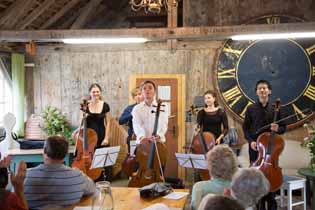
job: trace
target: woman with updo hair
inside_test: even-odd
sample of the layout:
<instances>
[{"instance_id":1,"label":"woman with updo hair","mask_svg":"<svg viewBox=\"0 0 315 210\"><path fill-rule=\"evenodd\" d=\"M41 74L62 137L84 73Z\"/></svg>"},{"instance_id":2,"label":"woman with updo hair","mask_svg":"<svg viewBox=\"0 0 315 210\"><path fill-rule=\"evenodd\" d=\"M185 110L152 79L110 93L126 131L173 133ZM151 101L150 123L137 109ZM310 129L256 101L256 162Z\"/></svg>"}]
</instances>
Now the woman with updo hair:
<instances>
[{"instance_id":1,"label":"woman with updo hair","mask_svg":"<svg viewBox=\"0 0 315 210\"><path fill-rule=\"evenodd\" d=\"M98 138L97 147L108 146L110 145L109 139L110 125L110 108L108 104L104 101L102 99L101 92L102 94L102 89L99 84L95 83L93 83L89 88L90 99L88 102L87 113L88 115L86 121L87 119L87 128L90 128L94 130L97 134Z\"/></svg>"},{"instance_id":2,"label":"woman with updo hair","mask_svg":"<svg viewBox=\"0 0 315 210\"><path fill-rule=\"evenodd\" d=\"M87 115L86 122L87 124L87 128L93 129L96 132L98 139L95 149L105 147L109 147L110 145L109 139L110 129L110 108L108 104L102 99L102 89L98 83L92 83L89 88L89 99L87 102L87 107L86 111ZM112 166L104 168L105 178L108 182L112 180ZM94 181L99 181L103 179L102 175L100 178Z\"/></svg>"},{"instance_id":3,"label":"woman with updo hair","mask_svg":"<svg viewBox=\"0 0 315 210\"><path fill-rule=\"evenodd\" d=\"M220 144L223 142L222 139L228 132L228 128L229 129L227 116L224 110L218 106L217 98L215 92L210 90L209 90L204 93L204 97L205 107L197 113L197 125L198 129L202 132L210 132L215 136L216 140L216 144Z\"/></svg>"}]
</instances>

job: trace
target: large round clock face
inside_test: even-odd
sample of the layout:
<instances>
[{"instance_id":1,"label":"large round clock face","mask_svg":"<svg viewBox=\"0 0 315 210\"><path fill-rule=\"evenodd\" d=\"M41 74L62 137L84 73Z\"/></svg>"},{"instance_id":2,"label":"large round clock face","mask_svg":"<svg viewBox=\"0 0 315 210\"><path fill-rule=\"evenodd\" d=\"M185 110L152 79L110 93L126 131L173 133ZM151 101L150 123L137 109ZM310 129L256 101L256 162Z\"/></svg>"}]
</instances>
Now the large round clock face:
<instances>
[{"instance_id":1,"label":"large round clock face","mask_svg":"<svg viewBox=\"0 0 315 210\"><path fill-rule=\"evenodd\" d=\"M315 39L283 39L279 40L273 40L239 41L227 40L224 45L219 55L215 75L217 87L223 101L228 108L238 119L243 120L247 106L257 101L255 86L257 81L263 79L269 81L272 86L272 94L269 101L273 102L277 98L281 99L282 108L288 115L293 114L298 114L294 117L290 118L287 122L292 129L307 119L310 112L303 110L308 109L315 110Z\"/></svg>"}]
</instances>

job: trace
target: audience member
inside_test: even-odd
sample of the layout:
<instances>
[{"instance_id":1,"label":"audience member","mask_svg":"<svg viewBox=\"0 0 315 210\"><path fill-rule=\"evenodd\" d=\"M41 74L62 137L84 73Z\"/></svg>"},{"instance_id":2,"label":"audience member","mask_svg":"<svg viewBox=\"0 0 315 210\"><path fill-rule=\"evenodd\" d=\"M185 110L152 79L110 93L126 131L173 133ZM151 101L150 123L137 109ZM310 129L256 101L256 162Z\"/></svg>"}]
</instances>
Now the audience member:
<instances>
[{"instance_id":1,"label":"audience member","mask_svg":"<svg viewBox=\"0 0 315 210\"><path fill-rule=\"evenodd\" d=\"M232 179L230 191L230 195L234 198L247 209L250 209L255 206L264 195L268 194L269 190L269 182L265 177L263 173L259 170L254 168L247 168L245 169L241 169L234 175ZM225 194L229 194L227 191Z\"/></svg>"},{"instance_id":2,"label":"audience member","mask_svg":"<svg viewBox=\"0 0 315 210\"><path fill-rule=\"evenodd\" d=\"M0 162L0 210L27 210L28 208L26 200L24 194L24 188L23 184L26 172L26 163L23 161L19 162L16 174L10 173L10 178L14 191L15 192L11 192L7 190L6 189L6 185L7 187L9 177L8 168L11 162L11 161L10 157L4 157Z\"/></svg>"},{"instance_id":3,"label":"audience member","mask_svg":"<svg viewBox=\"0 0 315 210\"><path fill-rule=\"evenodd\" d=\"M197 182L193 187L191 205L193 210L198 208L199 204L203 197L209 193L214 194L223 194L225 188L230 187L232 177L237 170L237 160L232 150L226 145L218 145L211 150L207 154L207 162L209 171L211 178L210 180Z\"/></svg>"},{"instance_id":4,"label":"audience member","mask_svg":"<svg viewBox=\"0 0 315 210\"><path fill-rule=\"evenodd\" d=\"M30 208L35 209L42 208L45 206L64 206L71 205L79 201L83 195L93 194L95 191L95 185L93 181L77 169L73 169L64 165L64 159L68 151L68 143L64 137L56 136L50 136L45 142L43 153L44 163L34 168L27 169L26 178L24 184L24 192Z\"/></svg>"},{"instance_id":5,"label":"audience member","mask_svg":"<svg viewBox=\"0 0 315 210\"><path fill-rule=\"evenodd\" d=\"M207 194L202 200L198 209L199 210L245 210L245 208L241 205L234 199L230 197L222 195Z\"/></svg>"}]
</instances>

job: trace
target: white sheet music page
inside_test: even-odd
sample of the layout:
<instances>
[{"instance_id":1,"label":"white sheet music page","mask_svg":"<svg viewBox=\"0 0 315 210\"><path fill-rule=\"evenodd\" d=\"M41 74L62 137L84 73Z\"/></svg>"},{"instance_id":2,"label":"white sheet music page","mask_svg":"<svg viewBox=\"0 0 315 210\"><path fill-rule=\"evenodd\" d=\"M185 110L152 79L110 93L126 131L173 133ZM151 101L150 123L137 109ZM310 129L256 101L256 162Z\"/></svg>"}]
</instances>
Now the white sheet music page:
<instances>
[{"instance_id":1,"label":"white sheet music page","mask_svg":"<svg viewBox=\"0 0 315 210\"><path fill-rule=\"evenodd\" d=\"M186 192L173 192L169 194L163 197L163 198L167 199L176 200L180 199L188 195L190 193Z\"/></svg>"},{"instance_id":2,"label":"white sheet music page","mask_svg":"<svg viewBox=\"0 0 315 210\"><path fill-rule=\"evenodd\" d=\"M114 165L117 159L119 151L120 151L120 146L116 146L112 147L108 147L96 149L94 153L92 162L91 166L91 170L93 168L102 168L105 166L109 166Z\"/></svg>"}]
</instances>

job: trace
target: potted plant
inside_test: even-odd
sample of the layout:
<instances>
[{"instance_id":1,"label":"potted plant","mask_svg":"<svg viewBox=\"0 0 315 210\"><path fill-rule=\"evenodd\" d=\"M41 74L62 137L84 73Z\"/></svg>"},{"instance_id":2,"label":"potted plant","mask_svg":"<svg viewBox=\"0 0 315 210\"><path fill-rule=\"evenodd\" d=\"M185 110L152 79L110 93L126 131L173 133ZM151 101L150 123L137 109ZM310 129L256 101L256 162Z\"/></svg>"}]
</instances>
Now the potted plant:
<instances>
[{"instance_id":1,"label":"potted plant","mask_svg":"<svg viewBox=\"0 0 315 210\"><path fill-rule=\"evenodd\" d=\"M313 125L305 124L304 123L304 128L306 128L308 133L308 136L304 138L304 140L302 144L302 146L306 147L309 151L310 157L310 161L309 166L314 172L315 168L315 127Z\"/></svg>"},{"instance_id":2,"label":"potted plant","mask_svg":"<svg viewBox=\"0 0 315 210\"><path fill-rule=\"evenodd\" d=\"M55 135L61 135L65 137L69 142L69 145L73 145L73 142L71 137L72 131L71 127L66 118L66 116L61 113L57 108L52 106L47 106L43 111L42 116L44 120L44 123L43 130L48 136Z\"/></svg>"}]
</instances>

